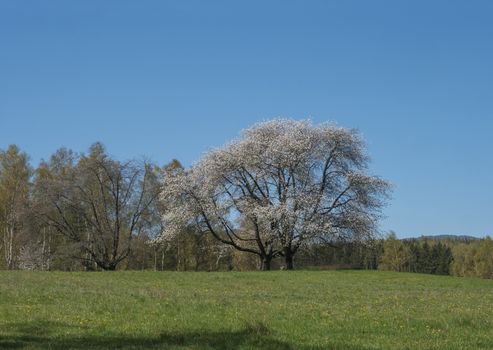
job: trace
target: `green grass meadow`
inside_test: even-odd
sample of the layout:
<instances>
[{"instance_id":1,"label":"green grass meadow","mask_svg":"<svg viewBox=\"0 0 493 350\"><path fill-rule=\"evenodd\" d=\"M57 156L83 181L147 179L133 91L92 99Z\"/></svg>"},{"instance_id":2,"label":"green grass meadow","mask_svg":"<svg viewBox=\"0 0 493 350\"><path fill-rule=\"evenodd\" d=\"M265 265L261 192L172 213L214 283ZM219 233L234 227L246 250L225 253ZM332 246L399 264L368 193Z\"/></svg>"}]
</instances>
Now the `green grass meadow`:
<instances>
[{"instance_id":1,"label":"green grass meadow","mask_svg":"<svg viewBox=\"0 0 493 350\"><path fill-rule=\"evenodd\" d=\"M116 272L86 273L38 272L0 272L0 349L135 349L139 348L166 349L399 349L493 349L493 281L428 275L371 271L277 271L273 272L212 273L189 272Z\"/></svg>"}]
</instances>

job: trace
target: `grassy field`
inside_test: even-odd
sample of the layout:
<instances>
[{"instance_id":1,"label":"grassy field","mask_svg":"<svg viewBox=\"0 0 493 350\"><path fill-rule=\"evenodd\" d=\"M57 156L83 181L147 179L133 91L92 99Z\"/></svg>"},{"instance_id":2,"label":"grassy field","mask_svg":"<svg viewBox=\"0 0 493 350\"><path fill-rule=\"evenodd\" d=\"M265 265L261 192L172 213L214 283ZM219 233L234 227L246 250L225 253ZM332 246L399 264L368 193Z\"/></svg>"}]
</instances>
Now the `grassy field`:
<instances>
[{"instance_id":1,"label":"grassy field","mask_svg":"<svg viewBox=\"0 0 493 350\"><path fill-rule=\"evenodd\" d=\"M493 281L414 274L367 271L278 271L274 272L230 273L117 272L111 273L52 273L0 272L0 349L32 348L71 349L145 348L162 349L455 349L493 349Z\"/></svg>"}]
</instances>

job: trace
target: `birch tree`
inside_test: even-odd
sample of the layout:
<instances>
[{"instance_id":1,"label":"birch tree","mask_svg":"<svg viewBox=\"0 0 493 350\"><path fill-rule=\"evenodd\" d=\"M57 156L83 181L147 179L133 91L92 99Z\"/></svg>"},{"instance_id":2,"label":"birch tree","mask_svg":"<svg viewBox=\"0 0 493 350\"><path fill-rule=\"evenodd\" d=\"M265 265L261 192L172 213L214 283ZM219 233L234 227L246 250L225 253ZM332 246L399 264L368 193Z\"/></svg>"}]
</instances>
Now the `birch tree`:
<instances>
[{"instance_id":1,"label":"birch tree","mask_svg":"<svg viewBox=\"0 0 493 350\"><path fill-rule=\"evenodd\" d=\"M269 270L273 258L284 257L287 270L294 267L293 258L302 244L315 240L360 240L371 237L375 231L377 222L390 190L389 184L380 178L368 174L369 159L364 142L355 130L338 127L328 123L314 125L309 121L298 121L287 119L276 119L258 124L243 131L240 137L222 147L208 151L192 168L165 175L162 198L169 208L163 216L164 228L162 239L175 234L185 225L195 225L201 233L210 234L224 244L258 256L263 270Z\"/></svg>"}]
</instances>

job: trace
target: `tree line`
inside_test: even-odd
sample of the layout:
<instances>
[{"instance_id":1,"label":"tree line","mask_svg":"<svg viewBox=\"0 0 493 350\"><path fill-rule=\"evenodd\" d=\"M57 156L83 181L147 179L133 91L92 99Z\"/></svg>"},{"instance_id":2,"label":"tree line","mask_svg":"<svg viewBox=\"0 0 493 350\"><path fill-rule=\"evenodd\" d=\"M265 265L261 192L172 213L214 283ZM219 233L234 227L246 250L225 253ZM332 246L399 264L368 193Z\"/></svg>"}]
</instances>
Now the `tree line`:
<instances>
[{"instance_id":1,"label":"tree line","mask_svg":"<svg viewBox=\"0 0 493 350\"><path fill-rule=\"evenodd\" d=\"M162 216L167 206L157 199L162 188L161 175L182 171L183 167L176 159L163 167L144 161L118 162L109 156L102 144L98 143L91 146L87 154L79 154L63 148L55 152L47 161L42 161L35 170L29 163L29 156L13 144L0 153L0 269L50 270L110 270L115 269L148 270L207 271L252 270L262 267L258 257L225 244L210 235L203 234L190 225L164 240L158 239L163 229ZM493 278L493 241L489 238L470 240L445 239L439 240L424 238L400 240L392 233L385 238L359 239L313 240L301 246L296 257L296 265L300 268L324 268L379 269L396 271ZM281 256L271 262L272 268L279 269L285 266Z\"/></svg>"},{"instance_id":2,"label":"tree line","mask_svg":"<svg viewBox=\"0 0 493 350\"><path fill-rule=\"evenodd\" d=\"M407 239L397 239L393 231L384 237L364 242L341 242L334 244L321 243L305 247L299 258L298 266L309 267L330 268L375 269L402 272L408 272L467 277L493 278L493 240L488 236L484 238L464 238L451 236L444 238L422 237Z\"/></svg>"},{"instance_id":3,"label":"tree line","mask_svg":"<svg viewBox=\"0 0 493 350\"><path fill-rule=\"evenodd\" d=\"M474 275L492 265L482 260L490 250L482 246L455 246L398 240L392 235L384 240L378 238L377 224L392 187L384 180L368 173L368 157L364 143L356 131L327 124L314 125L309 121L277 119L257 124L241 133L240 137L222 147L209 151L193 166L186 169L176 159L162 167L148 160L120 161L110 156L101 142L93 144L85 154L62 148L34 168L30 165L28 155L13 144L0 153L0 268L40 270L105 270L128 269L180 270L243 270L303 267L328 267L377 269L444 274Z\"/></svg>"},{"instance_id":4,"label":"tree line","mask_svg":"<svg viewBox=\"0 0 493 350\"><path fill-rule=\"evenodd\" d=\"M391 232L385 237L368 241L334 242L330 244L323 242L308 245L303 248L298 257L297 265L304 268L355 269L375 269L400 272L408 272L467 277L493 278L493 240L488 236L484 238L463 238L451 236L444 238L422 237L407 239L397 239L395 233Z\"/></svg>"}]
</instances>

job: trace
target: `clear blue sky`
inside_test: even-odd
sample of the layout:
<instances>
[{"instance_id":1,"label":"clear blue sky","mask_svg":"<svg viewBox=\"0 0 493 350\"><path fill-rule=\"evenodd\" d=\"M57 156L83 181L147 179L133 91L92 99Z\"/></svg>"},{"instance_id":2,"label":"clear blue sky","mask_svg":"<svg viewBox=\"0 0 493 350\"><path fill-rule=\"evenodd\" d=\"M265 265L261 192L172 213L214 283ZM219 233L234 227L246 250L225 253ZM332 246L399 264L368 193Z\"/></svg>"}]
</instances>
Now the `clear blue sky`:
<instances>
[{"instance_id":1,"label":"clear blue sky","mask_svg":"<svg viewBox=\"0 0 493 350\"><path fill-rule=\"evenodd\" d=\"M394 229L400 237L428 234L493 234L493 1L327 1L28 1L0 0L0 149L13 142L29 153L34 165L63 145L82 152L94 141L101 140L113 155L122 159L145 155L162 164L176 157L188 166L210 147L220 145L254 122L277 116L301 119L309 117L316 122L331 120L342 126L358 128L366 139L373 159L372 172L392 181L396 187L381 230Z\"/></svg>"}]
</instances>

